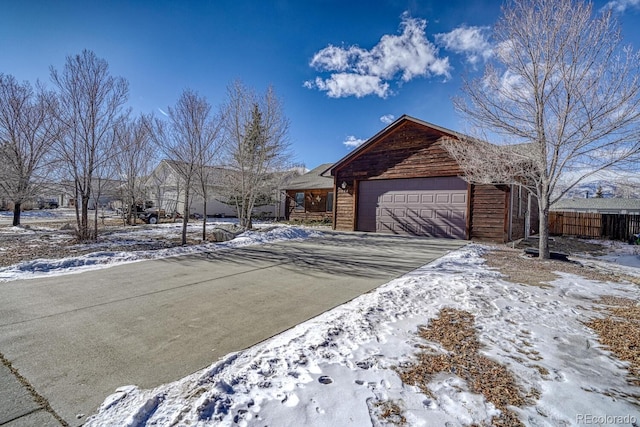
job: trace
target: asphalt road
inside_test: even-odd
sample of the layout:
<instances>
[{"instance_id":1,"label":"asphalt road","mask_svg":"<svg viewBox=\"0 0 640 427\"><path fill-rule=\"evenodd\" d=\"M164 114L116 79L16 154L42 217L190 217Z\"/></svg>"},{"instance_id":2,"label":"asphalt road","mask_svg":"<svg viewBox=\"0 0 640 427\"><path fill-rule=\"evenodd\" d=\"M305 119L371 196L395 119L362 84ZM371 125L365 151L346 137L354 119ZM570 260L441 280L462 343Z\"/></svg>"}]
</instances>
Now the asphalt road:
<instances>
[{"instance_id":1,"label":"asphalt road","mask_svg":"<svg viewBox=\"0 0 640 427\"><path fill-rule=\"evenodd\" d=\"M178 379L205 367L230 352L246 348L358 296L464 245L463 241L424 239L353 233L333 233L324 238L256 246L196 256L184 256L118 266L107 269L57 277L0 283L0 352L22 378L22 385L14 385L15 392L0 393L0 409L12 413L11 417L0 417L0 426L30 425L29 417L46 417L49 425L55 424L54 413L71 425L80 425L117 387L132 384L147 388ZM51 405L48 412L16 397L25 393L26 382ZM18 383L6 370L0 370L0 382Z\"/></svg>"}]
</instances>

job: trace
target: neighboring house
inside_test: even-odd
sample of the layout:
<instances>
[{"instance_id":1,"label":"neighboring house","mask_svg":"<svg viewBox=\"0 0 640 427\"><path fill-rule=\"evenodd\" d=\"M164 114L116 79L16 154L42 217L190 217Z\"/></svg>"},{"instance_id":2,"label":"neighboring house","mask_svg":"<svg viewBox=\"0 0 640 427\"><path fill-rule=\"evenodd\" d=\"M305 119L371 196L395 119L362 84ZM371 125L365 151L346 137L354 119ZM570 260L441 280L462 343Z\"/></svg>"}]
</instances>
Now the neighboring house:
<instances>
[{"instance_id":1,"label":"neighboring house","mask_svg":"<svg viewBox=\"0 0 640 427\"><path fill-rule=\"evenodd\" d=\"M122 180L106 179L98 180L97 178L93 180L91 197L88 205L88 209L93 210L96 206L96 197L98 193L98 188L100 188L100 196L97 204L99 208L113 209L121 207L122 201L121 188L123 184ZM38 198L40 200L53 200L57 201L60 207L74 207L76 202L75 199L75 183L70 180L64 180L58 183L49 183L44 186Z\"/></svg>"},{"instance_id":2,"label":"neighboring house","mask_svg":"<svg viewBox=\"0 0 640 427\"><path fill-rule=\"evenodd\" d=\"M562 199L558 201L551 206L551 211L566 212L601 213L602 214L619 214L640 215L640 199L612 198L574 198L570 199Z\"/></svg>"},{"instance_id":3,"label":"neighboring house","mask_svg":"<svg viewBox=\"0 0 640 427\"><path fill-rule=\"evenodd\" d=\"M162 160L147 179L146 186L148 190L149 198L155 205L169 213L175 211L179 213L184 212L184 191L183 184L177 171L175 161L169 160ZM212 217L236 217L237 213L235 205L223 202L228 198L226 194L225 182L228 182L229 176L232 172L227 169L219 167L208 167L208 173L211 181L208 187L207 213L204 212L204 204L202 198L195 189L199 182L193 181L190 193L190 203L189 212ZM255 216L277 218L284 212L284 201L263 206L256 206L253 211Z\"/></svg>"},{"instance_id":4,"label":"neighboring house","mask_svg":"<svg viewBox=\"0 0 640 427\"><path fill-rule=\"evenodd\" d=\"M290 220L311 221L325 221L332 222L333 218L334 193L333 184L333 178L320 175L321 173L330 168L333 164L323 164L304 174L292 179L286 186L286 202L285 207L286 219Z\"/></svg>"},{"instance_id":5,"label":"neighboring house","mask_svg":"<svg viewBox=\"0 0 640 427\"><path fill-rule=\"evenodd\" d=\"M359 231L466 239L481 239L504 242L520 238L537 229L537 205L527 190L518 186L469 184L461 178L462 169L443 147L443 138L458 138L459 133L404 115L329 168L323 173L334 177L335 205L333 215L334 230Z\"/></svg>"}]
</instances>

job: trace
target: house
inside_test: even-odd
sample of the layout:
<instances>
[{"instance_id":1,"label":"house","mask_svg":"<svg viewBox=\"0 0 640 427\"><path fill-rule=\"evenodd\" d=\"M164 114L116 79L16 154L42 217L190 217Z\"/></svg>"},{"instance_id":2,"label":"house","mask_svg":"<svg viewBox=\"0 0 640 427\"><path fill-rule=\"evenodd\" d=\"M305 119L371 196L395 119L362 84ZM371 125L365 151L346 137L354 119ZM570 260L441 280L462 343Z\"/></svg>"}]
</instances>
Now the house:
<instances>
[{"instance_id":1,"label":"house","mask_svg":"<svg viewBox=\"0 0 640 427\"><path fill-rule=\"evenodd\" d=\"M149 198L155 205L168 213L176 211L180 213L184 212L184 185L178 172L180 165L174 160L162 160L146 180L146 186ZM234 217L238 215L234 204L225 202L229 200L228 187L228 182L233 173L228 169L221 167L208 166L207 171L210 181L207 187L208 198L206 212L204 212L204 203L196 188L199 183L193 182L190 194L190 203L189 212L212 217ZM254 207L253 215L261 217L278 218L284 210L284 203L276 195L272 203Z\"/></svg>"},{"instance_id":2,"label":"house","mask_svg":"<svg viewBox=\"0 0 640 427\"><path fill-rule=\"evenodd\" d=\"M286 186L285 216L288 220L333 222L333 203L334 187L333 177L320 175L333 165L329 163L321 165L302 175L292 179Z\"/></svg>"},{"instance_id":3,"label":"house","mask_svg":"<svg viewBox=\"0 0 640 427\"><path fill-rule=\"evenodd\" d=\"M465 239L478 239L504 242L520 238L537 229L537 206L534 198L523 187L506 185L478 185L468 183L461 178L463 171L443 146L443 139L454 138L459 139L459 133L404 115L327 169L323 174L333 176L335 197L333 213L333 226L335 230L372 232Z\"/></svg>"},{"instance_id":4,"label":"house","mask_svg":"<svg viewBox=\"0 0 640 427\"><path fill-rule=\"evenodd\" d=\"M573 198L569 199L560 199L550 207L550 211L567 212L600 213L601 214L617 214L640 215L640 199L618 198Z\"/></svg>"}]
</instances>

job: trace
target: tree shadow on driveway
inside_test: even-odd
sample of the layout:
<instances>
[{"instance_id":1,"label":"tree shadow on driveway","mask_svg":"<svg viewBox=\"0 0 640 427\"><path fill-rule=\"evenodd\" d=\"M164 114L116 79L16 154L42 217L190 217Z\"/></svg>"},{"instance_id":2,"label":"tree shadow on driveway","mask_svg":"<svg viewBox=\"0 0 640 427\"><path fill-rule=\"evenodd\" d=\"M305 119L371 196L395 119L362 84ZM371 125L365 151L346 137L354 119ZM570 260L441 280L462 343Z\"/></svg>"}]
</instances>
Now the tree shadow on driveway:
<instances>
[{"instance_id":1,"label":"tree shadow on driveway","mask_svg":"<svg viewBox=\"0 0 640 427\"><path fill-rule=\"evenodd\" d=\"M465 245L467 241L359 233L346 233L330 232L319 238L312 238L302 241L289 241L250 246L228 250L206 252L195 256L200 259L228 262L249 267L268 268L275 266L305 271L309 274L320 273L377 279L398 277ZM181 257L166 258L165 262L182 262Z\"/></svg>"}]
</instances>

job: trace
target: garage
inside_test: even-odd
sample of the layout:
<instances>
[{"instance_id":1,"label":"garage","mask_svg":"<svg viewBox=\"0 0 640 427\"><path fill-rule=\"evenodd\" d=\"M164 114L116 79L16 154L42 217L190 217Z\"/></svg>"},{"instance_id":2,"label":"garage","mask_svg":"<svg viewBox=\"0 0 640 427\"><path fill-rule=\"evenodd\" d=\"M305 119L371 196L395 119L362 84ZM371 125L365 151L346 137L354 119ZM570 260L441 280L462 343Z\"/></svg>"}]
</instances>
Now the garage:
<instances>
[{"instance_id":1,"label":"garage","mask_svg":"<svg viewBox=\"0 0 640 427\"><path fill-rule=\"evenodd\" d=\"M352 151L324 172L334 178L333 228L342 231L361 231L391 234L485 240L495 242L507 242L537 231L526 215L537 212L537 205L528 206L529 193L524 188L490 183L468 183L462 179L464 172L460 165L448 152L447 145L453 141L464 144L477 143L473 139L448 129L404 115Z\"/></svg>"},{"instance_id":2,"label":"garage","mask_svg":"<svg viewBox=\"0 0 640 427\"><path fill-rule=\"evenodd\" d=\"M466 239L468 186L466 182L458 177L434 177L427 178L395 179L360 181L358 187L357 230L362 231L407 235Z\"/></svg>"}]
</instances>

